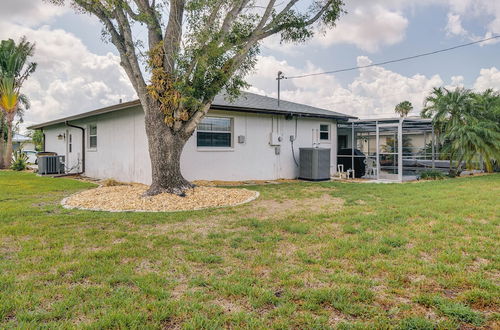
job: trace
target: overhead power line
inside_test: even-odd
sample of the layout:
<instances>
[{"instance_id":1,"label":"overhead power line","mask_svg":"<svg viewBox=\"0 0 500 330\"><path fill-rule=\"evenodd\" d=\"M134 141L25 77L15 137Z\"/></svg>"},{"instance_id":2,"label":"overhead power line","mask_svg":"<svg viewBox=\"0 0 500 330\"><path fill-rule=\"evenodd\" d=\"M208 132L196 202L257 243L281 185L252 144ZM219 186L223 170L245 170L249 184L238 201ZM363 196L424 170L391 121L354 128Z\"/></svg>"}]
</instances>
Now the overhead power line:
<instances>
[{"instance_id":1,"label":"overhead power line","mask_svg":"<svg viewBox=\"0 0 500 330\"><path fill-rule=\"evenodd\" d=\"M352 67L348 68L340 69L329 71L308 74L286 77L283 79L295 79L321 75L338 73L343 72L350 71L377 66L393 63L400 62L413 59L432 55L457 49L465 47L484 42L495 39L500 38L500 35L496 35L488 38L464 44L459 45L452 47L415 55L401 58L397 59L374 63L368 65Z\"/></svg>"}]
</instances>

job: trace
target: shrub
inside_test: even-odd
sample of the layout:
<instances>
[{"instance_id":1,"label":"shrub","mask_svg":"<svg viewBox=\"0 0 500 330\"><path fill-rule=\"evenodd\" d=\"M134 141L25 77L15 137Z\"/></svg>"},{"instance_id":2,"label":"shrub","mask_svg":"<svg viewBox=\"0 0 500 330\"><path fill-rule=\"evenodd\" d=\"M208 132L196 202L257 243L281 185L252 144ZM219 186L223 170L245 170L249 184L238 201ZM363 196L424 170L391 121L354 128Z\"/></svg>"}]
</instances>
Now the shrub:
<instances>
[{"instance_id":1,"label":"shrub","mask_svg":"<svg viewBox=\"0 0 500 330\"><path fill-rule=\"evenodd\" d=\"M101 182L102 186L106 187L119 186L125 185L127 184L118 181L114 179L106 179Z\"/></svg>"},{"instance_id":2,"label":"shrub","mask_svg":"<svg viewBox=\"0 0 500 330\"><path fill-rule=\"evenodd\" d=\"M28 158L26 154L20 150L16 150L13 155L13 161L11 165L11 169L17 171L22 171L26 169L27 167L27 162Z\"/></svg>"},{"instance_id":3,"label":"shrub","mask_svg":"<svg viewBox=\"0 0 500 330\"><path fill-rule=\"evenodd\" d=\"M420 174L420 179L427 180L440 180L445 178L445 176L443 172L436 170L427 170L429 171L425 171Z\"/></svg>"}]
</instances>

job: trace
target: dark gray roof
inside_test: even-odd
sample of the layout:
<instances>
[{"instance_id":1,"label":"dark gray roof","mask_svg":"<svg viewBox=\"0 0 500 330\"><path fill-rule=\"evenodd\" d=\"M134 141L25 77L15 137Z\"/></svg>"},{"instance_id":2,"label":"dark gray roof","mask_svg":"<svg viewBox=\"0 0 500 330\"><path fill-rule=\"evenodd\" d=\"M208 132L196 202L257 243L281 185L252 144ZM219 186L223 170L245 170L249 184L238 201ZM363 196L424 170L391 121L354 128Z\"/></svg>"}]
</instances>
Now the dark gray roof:
<instances>
[{"instance_id":1,"label":"dark gray roof","mask_svg":"<svg viewBox=\"0 0 500 330\"><path fill-rule=\"evenodd\" d=\"M217 95L212 104L211 109L216 110L220 110L257 113L291 115L296 116L346 120L356 117L328 110L297 103L281 100L279 108L277 99L248 92L241 92L240 96L232 101L226 99L225 95L221 94ZM126 109L140 105L139 99L128 102L120 103L112 106L106 107L75 115L54 120L30 126L29 129L37 129L66 122L85 118L93 116Z\"/></svg>"},{"instance_id":2,"label":"dark gray roof","mask_svg":"<svg viewBox=\"0 0 500 330\"><path fill-rule=\"evenodd\" d=\"M356 118L356 117L332 111L303 104L282 100L280 100L280 105L278 106L278 99L247 92L241 92L240 96L235 100L231 102L225 98L225 94L220 94L216 96L212 105L212 109L222 109L227 108L228 110L233 109L236 111L244 109L253 110L253 112L259 112L258 110L268 113L276 113L291 114L301 116L305 116L340 119Z\"/></svg>"}]
</instances>

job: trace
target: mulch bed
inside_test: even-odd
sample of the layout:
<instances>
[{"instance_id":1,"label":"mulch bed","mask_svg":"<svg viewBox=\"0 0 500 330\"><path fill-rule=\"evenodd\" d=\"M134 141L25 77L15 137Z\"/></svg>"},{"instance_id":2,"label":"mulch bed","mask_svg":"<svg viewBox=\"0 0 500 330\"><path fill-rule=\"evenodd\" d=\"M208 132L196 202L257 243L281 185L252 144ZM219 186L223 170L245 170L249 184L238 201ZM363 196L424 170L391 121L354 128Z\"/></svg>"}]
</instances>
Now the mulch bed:
<instances>
[{"instance_id":1,"label":"mulch bed","mask_svg":"<svg viewBox=\"0 0 500 330\"><path fill-rule=\"evenodd\" d=\"M122 185L105 187L103 186L78 193L64 199L61 203L65 208L72 209L82 209L89 210L118 212L125 211L148 212L163 212L196 210L240 205L251 201L257 198L260 193L245 189L231 189L215 187L196 187L187 191L185 198L172 194L165 193L149 197L143 197L144 192L148 189L148 186L140 184L129 184Z\"/></svg>"}]
</instances>

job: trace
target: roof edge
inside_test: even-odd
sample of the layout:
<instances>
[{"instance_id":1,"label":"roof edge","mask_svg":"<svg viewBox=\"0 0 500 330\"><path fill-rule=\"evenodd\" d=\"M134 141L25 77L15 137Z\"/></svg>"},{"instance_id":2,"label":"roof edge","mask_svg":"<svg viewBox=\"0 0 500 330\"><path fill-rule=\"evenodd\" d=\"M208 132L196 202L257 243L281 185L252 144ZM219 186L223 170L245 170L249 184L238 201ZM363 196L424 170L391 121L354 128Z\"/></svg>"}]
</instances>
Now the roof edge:
<instances>
[{"instance_id":1,"label":"roof edge","mask_svg":"<svg viewBox=\"0 0 500 330\"><path fill-rule=\"evenodd\" d=\"M230 106L213 104L209 109L218 110L264 114L287 115L302 117L333 119L347 120L352 119L357 119L357 117L346 115L340 115L332 111L332 115L320 114L314 114L303 112L295 112L284 110L275 110L261 109L249 107ZM102 108L50 121L26 127L29 129L39 129L50 126L61 124L70 121L77 120L125 109L141 105L140 100L129 101Z\"/></svg>"},{"instance_id":2,"label":"roof edge","mask_svg":"<svg viewBox=\"0 0 500 330\"><path fill-rule=\"evenodd\" d=\"M125 109L140 105L140 100L138 99L136 100L120 103L110 106L70 116L61 118L54 120L38 124L33 125L26 127L29 129L38 129L59 124L63 123L67 121L82 119L93 116L107 113Z\"/></svg>"},{"instance_id":3,"label":"roof edge","mask_svg":"<svg viewBox=\"0 0 500 330\"><path fill-rule=\"evenodd\" d=\"M313 114L309 113L301 112L295 112L284 110L265 110L256 108L246 107L242 107L219 105L215 105L213 103L210 109L218 110L253 113L264 114L289 115L301 117L325 118L332 119L342 119L357 118L346 115L344 116L340 116L332 112L332 115Z\"/></svg>"}]
</instances>

